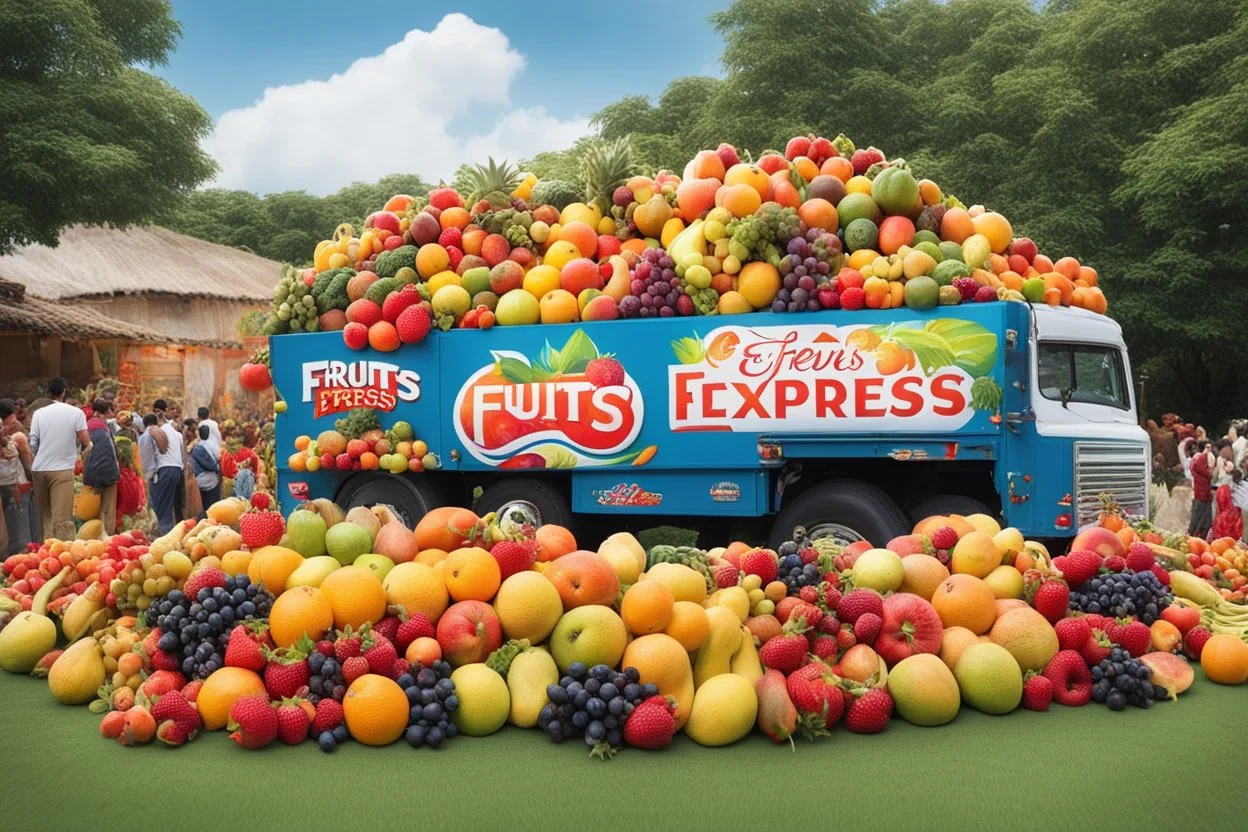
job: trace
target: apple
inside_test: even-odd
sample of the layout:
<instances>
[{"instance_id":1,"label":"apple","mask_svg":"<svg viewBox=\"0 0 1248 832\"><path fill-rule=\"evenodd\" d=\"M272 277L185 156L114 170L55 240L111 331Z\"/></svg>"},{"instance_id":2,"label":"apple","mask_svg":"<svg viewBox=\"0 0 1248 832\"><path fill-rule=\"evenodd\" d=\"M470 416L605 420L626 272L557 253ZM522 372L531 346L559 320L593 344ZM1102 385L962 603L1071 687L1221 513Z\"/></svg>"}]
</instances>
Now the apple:
<instances>
[{"instance_id":1,"label":"apple","mask_svg":"<svg viewBox=\"0 0 1248 832\"><path fill-rule=\"evenodd\" d=\"M618 306L614 298L608 295L600 295L591 299L585 306L582 312L582 319L586 321L613 320L619 317Z\"/></svg>"},{"instance_id":2,"label":"apple","mask_svg":"<svg viewBox=\"0 0 1248 832\"><path fill-rule=\"evenodd\" d=\"M436 636L445 658L454 667L475 662L484 662L489 655L502 644L502 630L500 621L490 605L480 601L469 600L458 602L447 609L438 621Z\"/></svg>"},{"instance_id":3,"label":"apple","mask_svg":"<svg viewBox=\"0 0 1248 832\"><path fill-rule=\"evenodd\" d=\"M1090 550L1104 558L1112 556L1125 556L1125 547L1121 539L1113 532L1098 526L1086 529L1075 537L1071 544L1070 551Z\"/></svg>"},{"instance_id":4,"label":"apple","mask_svg":"<svg viewBox=\"0 0 1248 832\"><path fill-rule=\"evenodd\" d=\"M724 165L725 170L740 162L739 154L735 147L729 143L723 142L717 147L716 151Z\"/></svg>"},{"instance_id":5,"label":"apple","mask_svg":"<svg viewBox=\"0 0 1248 832\"><path fill-rule=\"evenodd\" d=\"M1189 630L1200 623L1200 612L1195 608L1172 604L1161 612L1160 618L1171 623L1185 636Z\"/></svg>"},{"instance_id":6,"label":"apple","mask_svg":"<svg viewBox=\"0 0 1248 832\"><path fill-rule=\"evenodd\" d=\"M896 593L884 599L884 611L883 626L873 646L890 667L910 656L921 653L939 654L943 637L943 624L934 607L925 599L910 593Z\"/></svg>"},{"instance_id":7,"label":"apple","mask_svg":"<svg viewBox=\"0 0 1248 832\"><path fill-rule=\"evenodd\" d=\"M540 319L541 313L538 299L522 289L514 289L501 296L495 311L498 324L502 326L536 324Z\"/></svg>"},{"instance_id":8,"label":"apple","mask_svg":"<svg viewBox=\"0 0 1248 832\"><path fill-rule=\"evenodd\" d=\"M373 554L363 554L356 558L352 565L367 569L375 575L379 581L385 578L386 574L394 567L395 562L389 558L383 555Z\"/></svg>"},{"instance_id":9,"label":"apple","mask_svg":"<svg viewBox=\"0 0 1248 832\"><path fill-rule=\"evenodd\" d=\"M508 259L500 262L492 267L489 272L489 290L501 297L510 291L521 288L524 276L524 271L518 263Z\"/></svg>"},{"instance_id":10,"label":"apple","mask_svg":"<svg viewBox=\"0 0 1248 832\"><path fill-rule=\"evenodd\" d=\"M395 213L383 210L374 213L368 216L365 221L365 228L371 228L384 229L395 235L401 235L402 233L399 217Z\"/></svg>"},{"instance_id":11,"label":"apple","mask_svg":"<svg viewBox=\"0 0 1248 832\"><path fill-rule=\"evenodd\" d=\"M573 662L583 662L588 668L602 663L614 668L623 656L627 640L627 632L623 621L609 606L591 604L574 608L565 613L557 623L550 637L550 651L561 672L565 672Z\"/></svg>"},{"instance_id":12,"label":"apple","mask_svg":"<svg viewBox=\"0 0 1248 832\"><path fill-rule=\"evenodd\" d=\"M285 586L286 590L297 586L305 586L318 587L329 574L337 570L341 565L337 559L328 555L321 555L305 559L288 578Z\"/></svg>"},{"instance_id":13,"label":"apple","mask_svg":"<svg viewBox=\"0 0 1248 832\"><path fill-rule=\"evenodd\" d=\"M925 543L923 535L910 534L893 538L883 548L891 551L903 558L909 555L930 553L925 551ZM930 541L926 541L926 545L930 546Z\"/></svg>"},{"instance_id":14,"label":"apple","mask_svg":"<svg viewBox=\"0 0 1248 832\"><path fill-rule=\"evenodd\" d=\"M1036 245L1030 238L1024 237L1020 237L1013 240L1008 250L1011 255L1018 255L1024 258L1028 264L1033 262L1038 253L1038 249Z\"/></svg>"},{"instance_id":15,"label":"apple","mask_svg":"<svg viewBox=\"0 0 1248 832\"><path fill-rule=\"evenodd\" d=\"M622 242L617 235L612 234L610 235L598 235L597 259L601 260L619 254L622 249Z\"/></svg>"}]
</instances>

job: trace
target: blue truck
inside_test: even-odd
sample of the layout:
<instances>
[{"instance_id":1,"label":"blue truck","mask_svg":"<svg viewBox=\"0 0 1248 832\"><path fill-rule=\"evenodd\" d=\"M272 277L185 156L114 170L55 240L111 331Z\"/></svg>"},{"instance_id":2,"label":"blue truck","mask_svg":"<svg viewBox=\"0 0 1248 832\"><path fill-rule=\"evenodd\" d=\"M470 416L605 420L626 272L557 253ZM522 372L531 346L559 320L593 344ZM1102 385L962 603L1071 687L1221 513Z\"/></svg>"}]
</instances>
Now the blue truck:
<instances>
[{"instance_id":1,"label":"blue truck","mask_svg":"<svg viewBox=\"0 0 1248 832\"><path fill-rule=\"evenodd\" d=\"M1104 492L1137 517L1147 515L1151 460L1148 437L1139 426L1128 358L1119 326L1112 319L1078 309L992 301L920 311L901 309L664 318L449 330L391 352L348 349L337 331L271 338L273 380L289 406L277 419L278 493L285 512L304 499L328 497L343 506L389 504L410 527L434 506L456 504L572 526L604 520L618 530L670 522L780 544L800 525L811 535L883 543L931 514L988 512L1033 538L1067 538L1095 519ZM405 420L438 459L437 469L397 474L376 470L291 470L288 460L297 436L317 437L352 407L374 408L383 428Z\"/></svg>"}]
</instances>

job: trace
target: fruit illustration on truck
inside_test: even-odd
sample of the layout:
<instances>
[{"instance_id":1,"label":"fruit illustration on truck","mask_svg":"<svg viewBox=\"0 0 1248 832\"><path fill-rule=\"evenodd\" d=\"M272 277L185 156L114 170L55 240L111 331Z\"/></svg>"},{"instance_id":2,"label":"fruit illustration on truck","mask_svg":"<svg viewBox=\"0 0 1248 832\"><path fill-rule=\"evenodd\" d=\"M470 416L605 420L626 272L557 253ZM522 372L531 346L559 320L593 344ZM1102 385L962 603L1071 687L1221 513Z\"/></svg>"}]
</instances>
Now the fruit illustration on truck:
<instances>
[{"instance_id":1,"label":"fruit illustration on truck","mask_svg":"<svg viewBox=\"0 0 1248 832\"><path fill-rule=\"evenodd\" d=\"M330 498L346 506L386 504L409 527L438 505L472 505L479 512L517 512L532 521L571 525L578 515L615 515L618 522L641 525L666 515L712 526L730 518L777 544L796 528L843 541L892 539L929 514L995 514L1034 538L1069 537L1094 520L1105 492L1130 514L1145 515L1150 474L1147 437L1137 424L1128 356L1092 268L1070 257L1049 258L999 213L959 201L905 163L845 138L800 137L750 163L729 144L698 153L681 174L635 175L628 141L605 143L586 158L584 193L565 182L535 180L506 162L473 167L470 195L442 186L423 197L396 195L358 229L345 223L315 249L311 268L284 270L268 321L273 383L284 396L278 418L279 496L286 509L305 499Z\"/></svg>"}]
</instances>

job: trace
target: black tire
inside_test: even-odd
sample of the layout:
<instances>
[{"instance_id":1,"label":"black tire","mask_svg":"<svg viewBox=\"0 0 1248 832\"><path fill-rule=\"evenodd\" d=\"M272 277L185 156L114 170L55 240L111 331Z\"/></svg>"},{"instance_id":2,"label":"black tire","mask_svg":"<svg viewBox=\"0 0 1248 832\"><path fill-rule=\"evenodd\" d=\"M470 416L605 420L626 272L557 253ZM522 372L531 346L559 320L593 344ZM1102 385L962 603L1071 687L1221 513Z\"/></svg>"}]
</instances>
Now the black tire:
<instances>
[{"instance_id":1,"label":"black tire","mask_svg":"<svg viewBox=\"0 0 1248 832\"><path fill-rule=\"evenodd\" d=\"M774 525L770 539L771 548L776 549L787 540L792 539L793 530L800 526L810 531L821 525L834 524L843 527L843 532L834 535L849 543L854 537L866 540L877 546L882 546L894 537L908 533L911 528L907 517L887 494L875 486L856 480L833 480L810 488L782 507Z\"/></svg>"},{"instance_id":2,"label":"black tire","mask_svg":"<svg viewBox=\"0 0 1248 832\"><path fill-rule=\"evenodd\" d=\"M1000 520L998 514L979 500L962 495L952 494L943 494L923 498L916 502L910 509L910 517L914 524L928 517L936 515L944 515L955 514L966 516L972 514L985 514Z\"/></svg>"},{"instance_id":3,"label":"black tire","mask_svg":"<svg viewBox=\"0 0 1248 832\"><path fill-rule=\"evenodd\" d=\"M473 505L473 511L480 516L496 511L510 504L527 503L539 515L530 519L538 525L553 523L571 529L574 521L574 516L567 498L556 488L544 481L534 478L506 477L487 487ZM533 513L526 508L525 514Z\"/></svg>"},{"instance_id":4,"label":"black tire","mask_svg":"<svg viewBox=\"0 0 1248 832\"><path fill-rule=\"evenodd\" d=\"M414 529L419 520L431 510L446 504L439 490L426 480L416 477L370 472L354 473L342 482L335 497L335 502L346 510L359 506L388 505L409 529Z\"/></svg>"}]
</instances>

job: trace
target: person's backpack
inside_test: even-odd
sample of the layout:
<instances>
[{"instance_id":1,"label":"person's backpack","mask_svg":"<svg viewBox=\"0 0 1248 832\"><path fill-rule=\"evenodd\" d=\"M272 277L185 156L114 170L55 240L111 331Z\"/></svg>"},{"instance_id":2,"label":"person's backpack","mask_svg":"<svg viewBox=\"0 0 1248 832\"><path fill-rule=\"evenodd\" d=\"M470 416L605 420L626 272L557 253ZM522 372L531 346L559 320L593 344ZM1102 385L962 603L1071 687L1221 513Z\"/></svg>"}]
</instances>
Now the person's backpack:
<instances>
[{"instance_id":1,"label":"person's backpack","mask_svg":"<svg viewBox=\"0 0 1248 832\"><path fill-rule=\"evenodd\" d=\"M89 424L89 434L92 445L91 451L83 467L83 484L94 489L100 489L116 484L120 478L120 467L113 438L106 423L92 419L93 426Z\"/></svg>"},{"instance_id":2,"label":"person's backpack","mask_svg":"<svg viewBox=\"0 0 1248 832\"><path fill-rule=\"evenodd\" d=\"M197 475L201 473L213 473L220 474L220 467L216 458L207 447L200 443L192 447L191 458L193 466L193 473Z\"/></svg>"}]
</instances>

